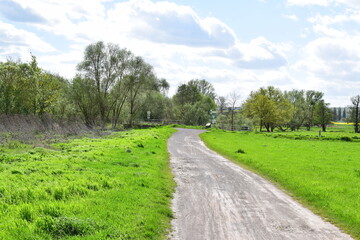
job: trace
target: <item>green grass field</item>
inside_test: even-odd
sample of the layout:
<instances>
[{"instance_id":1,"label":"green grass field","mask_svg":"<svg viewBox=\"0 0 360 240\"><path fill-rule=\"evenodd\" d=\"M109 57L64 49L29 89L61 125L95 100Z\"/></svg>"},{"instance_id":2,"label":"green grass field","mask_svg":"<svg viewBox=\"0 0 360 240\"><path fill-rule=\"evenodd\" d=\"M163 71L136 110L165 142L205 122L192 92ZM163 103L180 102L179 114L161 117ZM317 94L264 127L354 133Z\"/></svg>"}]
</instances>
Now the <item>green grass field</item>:
<instances>
[{"instance_id":1,"label":"green grass field","mask_svg":"<svg viewBox=\"0 0 360 240\"><path fill-rule=\"evenodd\" d=\"M49 148L37 148L14 141L9 142L0 147L0 239L161 239L166 236L172 216L170 208L170 203L175 184L169 166L169 156L167 150L167 139L175 130L171 128L158 128L160 129L138 130L115 133L102 138L88 138L73 140L63 143L52 144Z\"/></svg>"},{"instance_id":2,"label":"green grass field","mask_svg":"<svg viewBox=\"0 0 360 240\"><path fill-rule=\"evenodd\" d=\"M265 177L280 186L305 205L328 220L334 223L359 240L360 238L360 144L357 140L360 136L350 132L352 128L346 127L336 127L323 134L323 138L318 136L317 128L310 132L259 133L247 132L236 132L213 131L204 133L200 136L209 147L239 164Z\"/></svg>"},{"instance_id":3,"label":"green grass field","mask_svg":"<svg viewBox=\"0 0 360 240\"><path fill-rule=\"evenodd\" d=\"M328 128L326 132L321 132L321 128L315 127L311 128L311 131L308 131L304 128L299 131L293 132L289 131L281 132L283 131L278 131L271 133L261 133L264 135L269 136L275 138L285 138L299 140L330 140L337 141L360 142L360 135L355 133L353 126L341 125L334 125Z\"/></svg>"}]
</instances>

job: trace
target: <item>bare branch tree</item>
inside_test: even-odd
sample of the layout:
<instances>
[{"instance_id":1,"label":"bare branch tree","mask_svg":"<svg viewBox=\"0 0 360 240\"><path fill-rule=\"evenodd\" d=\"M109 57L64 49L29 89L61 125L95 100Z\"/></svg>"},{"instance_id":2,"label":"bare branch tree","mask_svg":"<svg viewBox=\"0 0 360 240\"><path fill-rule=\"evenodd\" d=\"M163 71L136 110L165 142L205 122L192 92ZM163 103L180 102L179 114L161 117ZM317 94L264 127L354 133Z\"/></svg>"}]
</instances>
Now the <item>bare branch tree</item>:
<instances>
[{"instance_id":1,"label":"bare branch tree","mask_svg":"<svg viewBox=\"0 0 360 240\"><path fill-rule=\"evenodd\" d=\"M227 98L228 99L230 114L231 112L231 130L234 131L235 127L234 120L236 105L239 104L240 96L240 94L235 90L229 94Z\"/></svg>"}]
</instances>

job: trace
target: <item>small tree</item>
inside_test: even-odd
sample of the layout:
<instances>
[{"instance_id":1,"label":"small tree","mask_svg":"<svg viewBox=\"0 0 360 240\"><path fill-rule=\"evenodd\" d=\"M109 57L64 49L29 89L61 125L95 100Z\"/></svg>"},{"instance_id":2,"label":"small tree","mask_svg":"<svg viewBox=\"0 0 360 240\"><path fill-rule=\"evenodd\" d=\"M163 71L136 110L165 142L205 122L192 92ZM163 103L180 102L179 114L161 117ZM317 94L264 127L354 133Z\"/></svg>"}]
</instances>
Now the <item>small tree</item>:
<instances>
[{"instance_id":1,"label":"small tree","mask_svg":"<svg viewBox=\"0 0 360 240\"><path fill-rule=\"evenodd\" d=\"M306 114L305 125L307 126L307 130L310 131L311 127L313 126L314 120L314 113L315 107L320 100L322 100L324 94L321 92L316 91L312 90L308 90L310 91L306 91Z\"/></svg>"},{"instance_id":2,"label":"small tree","mask_svg":"<svg viewBox=\"0 0 360 240\"><path fill-rule=\"evenodd\" d=\"M91 128L95 125L96 120L99 110L96 103L97 103L96 87L95 82L88 78L83 78L79 75L74 78L70 88L69 95L75 106L80 110L82 119L87 126Z\"/></svg>"},{"instance_id":3,"label":"small tree","mask_svg":"<svg viewBox=\"0 0 360 240\"><path fill-rule=\"evenodd\" d=\"M273 86L270 86L266 88L260 88L257 92L252 92L244 104L243 111L247 117L258 123L261 131L263 126L265 127L268 132L272 132L276 127L280 127L288 124L291 119L293 112L293 108L290 102L279 89L274 88Z\"/></svg>"},{"instance_id":4,"label":"small tree","mask_svg":"<svg viewBox=\"0 0 360 240\"><path fill-rule=\"evenodd\" d=\"M188 125L202 125L208 122L210 117L210 110L217 108L213 99L212 89L213 89L212 85L204 80L190 80L187 84L183 84L179 86L175 95L173 96L172 101L174 105L174 111L175 117L183 122Z\"/></svg>"},{"instance_id":5,"label":"small tree","mask_svg":"<svg viewBox=\"0 0 360 240\"><path fill-rule=\"evenodd\" d=\"M332 111L329 107L328 108L329 104L324 102L324 100L320 100L315 106L314 111L314 119L316 124L318 124L322 127L322 131L326 132L326 128L329 123L331 123L332 118L333 116Z\"/></svg>"},{"instance_id":6,"label":"small tree","mask_svg":"<svg viewBox=\"0 0 360 240\"><path fill-rule=\"evenodd\" d=\"M305 120L306 112L306 108L305 91L303 90L293 90L291 91L287 91L284 94L286 99L287 98L293 107L293 113L290 122L288 123L288 127L292 130L291 131L299 130L300 128L303 124Z\"/></svg>"},{"instance_id":7,"label":"small tree","mask_svg":"<svg viewBox=\"0 0 360 240\"><path fill-rule=\"evenodd\" d=\"M231 116L231 130L234 131L235 129L235 111L236 105L238 102L240 98L240 94L238 94L234 89L234 91L230 93L228 98L229 100L229 108Z\"/></svg>"},{"instance_id":8,"label":"small tree","mask_svg":"<svg viewBox=\"0 0 360 240\"><path fill-rule=\"evenodd\" d=\"M360 113L360 95L357 95L351 98L352 106L350 110L351 111L350 114L351 119L354 124L354 127L355 133L359 133L360 129L359 131Z\"/></svg>"},{"instance_id":9,"label":"small tree","mask_svg":"<svg viewBox=\"0 0 360 240\"><path fill-rule=\"evenodd\" d=\"M221 96L219 96L216 100L216 102L217 108L220 114L223 114L225 109L226 109L227 101L227 99L225 97Z\"/></svg>"}]
</instances>

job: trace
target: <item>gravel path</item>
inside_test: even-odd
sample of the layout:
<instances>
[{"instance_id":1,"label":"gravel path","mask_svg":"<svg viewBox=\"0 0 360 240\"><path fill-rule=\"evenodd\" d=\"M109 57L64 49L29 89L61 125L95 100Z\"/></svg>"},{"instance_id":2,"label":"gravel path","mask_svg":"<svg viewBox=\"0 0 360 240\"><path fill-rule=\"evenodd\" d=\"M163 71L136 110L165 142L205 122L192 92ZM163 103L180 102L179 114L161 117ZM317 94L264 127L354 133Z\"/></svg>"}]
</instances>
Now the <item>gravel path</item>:
<instances>
[{"instance_id":1,"label":"gravel path","mask_svg":"<svg viewBox=\"0 0 360 240\"><path fill-rule=\"evenodd\" d=\"M298 203L264 179L238 166L208 149L197 135L205 131L188 129L179 129L169 140L168 145L171 156L171 163L177 184L176 191L173 202L173 210L175 214L175 218L172 223L173 228L172 239L205 240L218 240L233 239L239 240L264 239L268 240L277 239L321 240L338 239L352 239L330 223L326 222Z\"/></svg>"}]
</instances>

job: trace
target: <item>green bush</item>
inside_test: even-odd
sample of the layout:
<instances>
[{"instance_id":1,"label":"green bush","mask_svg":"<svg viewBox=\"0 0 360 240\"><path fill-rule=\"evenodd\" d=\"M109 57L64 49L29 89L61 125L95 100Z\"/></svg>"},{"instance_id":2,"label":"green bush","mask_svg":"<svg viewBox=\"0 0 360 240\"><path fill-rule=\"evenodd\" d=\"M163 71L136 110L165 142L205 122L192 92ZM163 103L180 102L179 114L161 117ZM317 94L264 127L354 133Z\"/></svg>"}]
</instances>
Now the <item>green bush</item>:
<instances>
[{"instance_id":1,"label":"green bush","mask_svg":"<svg viewBox=\"0 0 360 240\"><path fill-rule=\"evenodd\" d=\"M351 138L347 136L344 136L340 138L340 140L348 142L352 141L352 138Z\"/></svg>"},{"instance_id":2,"label":"green bush","mask_svg":"<svg viewBox=\"0 0 360 240\"><path fill-rule=\"evenodd\" d=\"M47 216L47 217L42 218L37 222L37 226L39 230L46 232L53 236L55 238L62 238L68 236L83 236L95 232L99 227L95 222L89 219L84 220L73 217L59 217L55 218Z\"/></svg>"},{"instance_id":3,"label":"green bush","mask_svg":"<svg viewBox=\"0 0 360 240\"><path fill-rule=\"evenodd\" d=\"M238 153L244 154L246 152L242 149L239 149L235 152Z\"/></svg>"}]
</instances>

